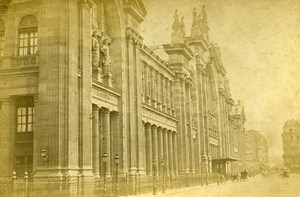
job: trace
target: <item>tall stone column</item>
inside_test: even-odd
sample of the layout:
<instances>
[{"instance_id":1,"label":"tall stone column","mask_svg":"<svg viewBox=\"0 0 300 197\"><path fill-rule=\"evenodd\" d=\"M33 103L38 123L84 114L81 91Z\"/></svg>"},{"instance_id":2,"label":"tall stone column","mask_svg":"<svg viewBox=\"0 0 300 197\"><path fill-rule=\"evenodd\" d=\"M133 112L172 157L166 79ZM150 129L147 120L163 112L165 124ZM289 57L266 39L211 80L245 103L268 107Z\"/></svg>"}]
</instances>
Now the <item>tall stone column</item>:
<instances>
[{"instance_id":1,"label":"tall stone column","mask_svg":"<svg viewBox=\"0 0 300 197\"><path fill-rule=\"evenodd\" d=\"M96 179L100 177L99 174L99 137L99 108L97 105L93 105L92 110L93 117L92 122L92 161L93 173Z\"/></svg>"},{"instance_id":2,"label":"tall stone column","mask_svg":"<svg viewBox=\"0 0 300 197\"><path fill-rule=\"evenodd\" d=\"M171 101L171 112L173 113L171 113L174 117L175 115L174 100L174 90L173 81L169 82L172 83L170 85L171 97L170 95L171 99L170 97Z\"/></svg>"},{"instance_id":3,"label":"tall stone column","mask_svg":"<svg viewBox=\"0 0 300 197\"><path fill-rule=\"evenodd\" d=\"M145 125L145 137L146 141L145 146L146 154L145 152L146 156L146 171L147 175L152 175L152 137L151 124L147 123Z\"/></svg>"},{"instance_id":4,"label":"tall stone column","mask_svg":"<svg viewBox=\"0 0 300 197\"><path fill-rule=\"evenodd\" d=\"M174 155L173 150L172 136L172 132L173 131L169 130L167 135L168 139L168 147L169 163L169 173L172 174L174 173L173 168L173 153Z\"/></svg>"},{"instance_id":5,"label":"tall stone column","mask_svg":"<svg viewBox=\"0 0 300 197\"><path fill-rule=\"evenodd\" d=\"M166 109L166 100L167 98L165 86L166 78L163 76L162 75L161 81L161 85L162 99L162 111L164 111L165 113Z\"/></svg>"},{"instance_id":6,"label":"tall stone column","mask_svg":"<svg viewBox=\"0 0 300 197\"><path fill-rule=\"evenodd\" d=\"M106 153L108 156L106 167L106 175L110 175L111 173L111 159L112 157L110 149L111 148L110 141L111 141L110 136L110 112L107 108L103 108L101 112L102 114L102 119L103 137L103 153Z\"/></svg>"},{"instance_id":7,"label":"tall stone column","mask_svg":"<svg viewBox=\"0 0 300 197\"><path fill-rule=\"evenodd\" d=\"M152 87L151 85L152 90L151 94L152 98L152 106L155 107L156 107L156 98L157 94L156 85L156 73L155 69L151 68L151 75Z\"/></svg>"},{"instance_id":8,"label":"tall stone column","mask_svg":"<svg viewBox=\"0 0 300 197\"><path fill-rule=\"evenodd\" d=\"M160 127L158 127L157 130L158 147L158 159L157 163L158 165L158 169L161 174L162 171L161 166L161 162L163 158L163 137L162 128Z\"/></svg>"},{"instance_id":9,"label":"tall stone column","mask_svg":"<svg viewBox=\"0 0 300 197\"><path fill-rule=\"evenodd\" d=\"M156 125L152 125L152 156L153 154L152 159L154 159L155 157L157 163L158 161L158 148L157 133L157 127Z\"/></svg>"},{"instance_id":10,"label":"tall stone column","mask_svg":"<svg viewBox=\"0 0 300 197\"><path fill-rule=\"evenodd\" d=\"M169 154L168 138L168 130L166 129L164 129L162 130L163 134L163 153L164 161L166 168L166 172L168 175L169 171L169 156L168 152Z\"/></svg>"},{"instance_id":11,"label":"tall stone column","mask_svg":"<svg viewBox=\"0 0 300 197\"><path fill-rule=\"evenodd\" d=\"M169 82L171 82L168 78L166 82L167 82L166 86L167 85L166 89L167 91L167 113L171 114L171 83Z\"/></svg>"},{"instance_id":12,"label":"tall stone column","mask_svg":"<svg viewBox=\"0 0 300 197\"><path fill-rule=\"evenodd\" d=\"M191 87L192 85L191 80L188 79L186 83L187 91L187 97L188 95L187 101L188 105L187 106L187 110L189 114L188 117L188 122L190 123L188 129L188 133L189 151L189 169L190 173L193 173L195 169L195 164L194 151L193 134L193 125L192 120L193 112L192 108L193 108L192 104L191 93Z\"/></svg>"},{"instance_id":13,"label":"tall stone column","mask_svg":"<svg viewBox=\"0 0 300 197\"><path fill-rule=\"evenodd\" d=\"M14 155L13 151L14 147L14 141L15 143L14 137L15 129L13 129L14 120L17 120L13 117L16 112L15 110L14 103L12 100L7 98L8 99L1 99L0 102L2 106L1 105L0 112L0 144L0 168L1 176L4 177L10 178L14 169L12 169L14 165L13 160L14 162Z\"/></svg>"},{"instance_id":14,"label":"tall stone column","mask_svg":"<svg viewBox=\"0 0 300 197\"><path fill-rule=\"evenodd\" d=\"M114 163L114 159L117 154L120 158L122 158L121 155L122 146L121 145L122 137L120 137L119 122L119 113L114 111L110 113L110 119L111 127L110 125L111 137L111 159L112 171L115 172Z\"/></svg>"},{"instance_id":15,"label":"tall stone column","mask_svg":"<svg viewBox=\"0 0 300 197\"><path fill-rule=\"evenodd\" d=\"M151 87L150 74L149 69L150 69L148 65L145 65L145 71L146 87L146 91L145 89L146 95L145 101L147 104L151 104Z\"/></svg>"},{"instance_id":16,"label":"tall stone column","mask_svg":"<svg viewBox=\"0 0 300 197\"><path fill-rule=\"evenodd\" d=\"M161 74L157 71L156 75L157 77L157 108L160 109L162 108L161 103L162 105L161 97L162 93L161 88Z\"/></svg>"},{"instance_id":17,"label":"tall stone column","mask_svg":"<svg viewBox=\"0 0 300 197\"><path fill-rule=\"evenodd\" d=\"M178 172L178 162L177 158L178 160L177 155L177 135L174 131L172 135L173 152L173 164L174 174L176 174L177 176Z\"/></svg>"}]
</instances>

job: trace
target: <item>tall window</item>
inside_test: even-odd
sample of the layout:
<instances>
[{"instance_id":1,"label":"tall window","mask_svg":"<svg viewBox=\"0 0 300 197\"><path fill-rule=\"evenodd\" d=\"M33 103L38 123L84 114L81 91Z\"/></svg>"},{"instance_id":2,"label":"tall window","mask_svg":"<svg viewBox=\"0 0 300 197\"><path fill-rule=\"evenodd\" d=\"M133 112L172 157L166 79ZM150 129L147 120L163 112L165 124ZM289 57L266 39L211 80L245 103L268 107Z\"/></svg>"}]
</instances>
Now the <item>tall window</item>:
<instances>
[{"instance_id":1,"label":"tall window","mask_svg":"<svg viewBox=\"0 0 300 197\"><path fill-rule=\"evenodd\" d=\"M34 109L34 105L33 98L31 97L23 97L25 98L20 98L17 103L17 132L32 132L33 130L33 125Z\"/></svg>"},{"instance_id":2,"label":"tall window","mask_svg":"<svg viewBox=\"0 0 300 197\"><path fill-rule=\"evenodd\" d=\"M37 53L38 47L38 26L37 19L32 15L27 15L20 21L19 30L19 54L20 56L27 55L32 55Z\"/></svg>"},{"instance_id":3,"label":"tall window","mask_svg":"<svg viewBox=\"0 0 300 197\"><path fill-rule=\"evenodd\" d=\"M1 19L0 21L0 58L3 56L4 52L5 36L5 26L3 21Z\"/></svg>"}]
</instances>

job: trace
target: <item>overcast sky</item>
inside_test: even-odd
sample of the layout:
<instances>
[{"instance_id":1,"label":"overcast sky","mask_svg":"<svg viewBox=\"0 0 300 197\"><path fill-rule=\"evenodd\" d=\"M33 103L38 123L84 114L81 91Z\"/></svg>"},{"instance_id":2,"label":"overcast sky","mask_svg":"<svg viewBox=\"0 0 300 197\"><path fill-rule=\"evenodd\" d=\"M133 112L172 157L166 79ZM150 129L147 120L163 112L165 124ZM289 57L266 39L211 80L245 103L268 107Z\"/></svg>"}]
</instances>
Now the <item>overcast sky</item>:
<instances>
[{"instance_id":1,"label":"overcast sky","mask_svg":"<svg viewBox=\"0 0 300 197\"><path fill-rule=\"evenodd\" d=\"M179 17L184 16L187 30L187 35L189 37L192 20L192 11L195 6L199 12L204 3L207 8L208 22L210 29L210 41L218 44L221 48L223 62L227 72L227 76L230 82L232 96L235 101L241 98L244 102L247 119L246 126L247 130L253 129L261 131L263 135L268 138L270 149L270 155L282 155L282 150L281 133L285 121L289 119L300 119L300 0L143 0L148 13L142 25L142 32L145 44L150 45L156 45L169 43L171 39L172 26L174 10L178 9Z\"/></svg>"}]
</instances>

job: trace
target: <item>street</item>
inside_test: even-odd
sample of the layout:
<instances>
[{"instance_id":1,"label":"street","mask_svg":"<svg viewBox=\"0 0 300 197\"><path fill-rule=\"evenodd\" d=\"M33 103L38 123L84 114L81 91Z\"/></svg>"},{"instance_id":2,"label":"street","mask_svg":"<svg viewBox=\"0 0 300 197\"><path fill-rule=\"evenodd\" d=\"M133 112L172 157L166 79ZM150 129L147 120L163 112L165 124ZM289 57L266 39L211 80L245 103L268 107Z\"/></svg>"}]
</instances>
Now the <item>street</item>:
<instances>
[{"instance_id":1,"label":"street","mask_svg":"<svg viewBox=\"0 0 300 197\"><path fill-rule=\"evenodd\" d=\"M195 187L178 190L169 191L163 195L159 192L158 196L186 197L199 197L197 196L206 197L267 197L300 197L300 174L291 174L289 178L284 179L278 174L274 174L266 177L259 175L255 177L251 178L245 182L233 182L229 181L223 184L219 185L214 184L204 187ZM152 196L154 195L147 194L140 196Z\"/></svg>"}]
</instances>

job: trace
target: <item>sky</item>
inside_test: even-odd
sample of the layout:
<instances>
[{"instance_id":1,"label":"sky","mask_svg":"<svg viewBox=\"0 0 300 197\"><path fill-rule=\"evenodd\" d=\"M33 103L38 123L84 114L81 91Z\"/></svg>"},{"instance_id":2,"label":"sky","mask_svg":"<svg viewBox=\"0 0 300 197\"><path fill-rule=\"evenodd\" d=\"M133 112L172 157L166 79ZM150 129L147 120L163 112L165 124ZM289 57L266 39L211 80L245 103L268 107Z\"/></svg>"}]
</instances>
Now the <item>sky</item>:
<instances>
[{"instance_id":1,"label":"sky","mask_svg":"<svg viewBox=\"0 0 300 197\"><path fill-rule=\"evenodd\" d=\"M207 11L210 41L217 44L221 49L222 59L224 66L227 71L227 78L229 79L232 98L236 101L241 99L244 103L247 121L245 126L246 130L254 129L260 131L268 140L270 156L274 155L278 156L282 155L282 144L281 137L282 129L286 120L291 119L300 119L300 5L300 0L143 0L148 13L141 27L141 31L144 38L144 44L149 45L157 45L170 43L171 39L172 27L174 11L178 9L179 17L184 16L185 24L187 31L187 36L189 36L192 22L192 13L194 6L199 12L204 3Z\"/></svg>"}]
</instances>

